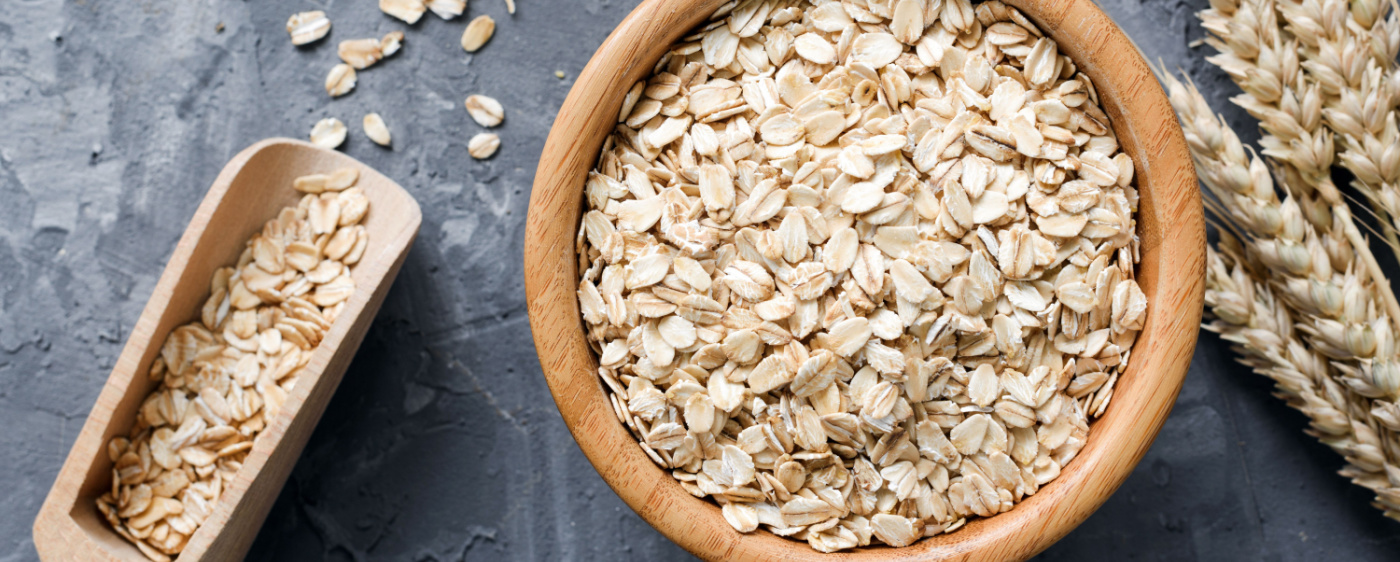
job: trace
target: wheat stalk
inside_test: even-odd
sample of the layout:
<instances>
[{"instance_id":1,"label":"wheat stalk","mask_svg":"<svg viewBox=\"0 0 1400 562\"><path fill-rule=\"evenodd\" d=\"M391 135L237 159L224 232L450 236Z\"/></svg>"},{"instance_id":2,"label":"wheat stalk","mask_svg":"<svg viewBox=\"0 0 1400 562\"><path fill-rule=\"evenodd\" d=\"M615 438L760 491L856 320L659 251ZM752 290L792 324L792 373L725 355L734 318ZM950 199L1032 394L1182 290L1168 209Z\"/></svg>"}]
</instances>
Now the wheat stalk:
<instances>
[{"instance_id":1,"label":"wheat stalk","mask_svg":"<svg viewBox=\"0 0 1400 562\"><path fill-rule=\"evenodd\" d=\"M1331 226L1354 248L1366 275L1375 282L1376 293L1394 327L1400 330L1400 305L1366 240L1357 227L1345 198L1332 182L1330 175L1335 149L1330 131L1322 126L1323 86L1307 79L1299 56L1300 40L1284 32L1278 20L1278 13L1272 0L1214 0L1211 8L1199 14L1204 26L1213 35L1206 41L1221 53L1206 59L1224 70L1245 92L1231 100L1257 118L1266 133L1260 142L1264 154L1274 159L1282 181L1295 188L1294 194L1309 221L1320 228Z\"/></svg>"}]
</instances>

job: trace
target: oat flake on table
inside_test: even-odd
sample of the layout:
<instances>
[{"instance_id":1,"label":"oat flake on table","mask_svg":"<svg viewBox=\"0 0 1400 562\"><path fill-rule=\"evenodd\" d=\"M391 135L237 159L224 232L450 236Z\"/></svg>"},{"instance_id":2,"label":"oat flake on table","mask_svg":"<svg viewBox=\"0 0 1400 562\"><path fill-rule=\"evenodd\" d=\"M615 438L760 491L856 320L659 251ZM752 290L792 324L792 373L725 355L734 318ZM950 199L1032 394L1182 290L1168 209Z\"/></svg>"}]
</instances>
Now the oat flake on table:
<instances>
[{"instance_id":1,"label":"oat flake on table","mask_svg":"<svg viewBox=\"0 0 1400 562\"><path fill-rule=\"evenodd\" d=\"M1058 475L1086 443L1091 420L1105 410L1145 317L1147 298L1133 279L1139 248L1132 160L1121 151L1091 81L1019 12L998 2L874 0L816 2L748 0L724 4L709 22L684 38L625 96L615 129L585 185L586 208L578 236L580 306L613 410L652 459L692 494L715 501L727 521L741 533L764 529L828 552L878 543L902 546L1008 510Z\"/></svg>"},{"instance_id":2,"label":"oat flake on table","mask_svg":"<svg viewBox=\"0 0 1400 562\"><path fill-rule=\"evenodd\" d=\"M331 27L331 22L323 11L309 11L295 14L290 17L287 23L286 28L291 37L292 43L298 46L309 44L319 40L327 34Z\"/></svg>"}]
</instances>

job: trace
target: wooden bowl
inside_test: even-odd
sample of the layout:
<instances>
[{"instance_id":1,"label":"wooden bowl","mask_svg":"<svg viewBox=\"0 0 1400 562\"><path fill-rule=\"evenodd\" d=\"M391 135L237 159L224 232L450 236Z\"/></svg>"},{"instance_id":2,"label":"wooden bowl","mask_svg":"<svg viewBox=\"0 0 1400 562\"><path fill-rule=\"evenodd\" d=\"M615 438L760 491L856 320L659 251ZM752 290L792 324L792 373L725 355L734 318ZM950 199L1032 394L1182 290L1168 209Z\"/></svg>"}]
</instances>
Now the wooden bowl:
<instances>
[{"instance_id":1,"label":"wooden bowl","mask_svg":"<svg viewBox=\"0 0 1400 562\"><path fill-rule=\"evenodd\" d=\"M254 144L234 157L219 174L180 240L54 484L34 524L34 542L44 560L146 561L137 548L115 533L93 504L111 485L112 466L105 449L110 438L130 431L142 401L157 386L145 375L170 330L198 318L215 269L236 262L247 240L283 207L296 204L301 194L291 188L295 177L353 167L360 170L359 182L371 204L364 222L370 241L360 262L351 268L356 290L317 348L279 413L258 436L233 485L224 490L213 511L191 538L178 560L242 560L367 331L414 240L422 218L417 202L395 182L348 156L292 139L271 139Z\"/></svg>"},{"instance_id":2,"label":"wooden bowl","mask_svg":"<svg viewBox=\"0 0 1400 562\"><path fill-rule=\"evenodd\" d=\"M1020 9L1052 37L1094 81L1123 149L1134 159L1141 198L1138 227L1143 249L1137 279L1150 301L1147 320L1105 415L1094 423L1086 446L1055 480L1005 514L969 522L964 528L902 548L872 547L831 555L819 554L804 543L761 532L741 535L725 523L716 504L691 496L665 471L656 467L614 415L596 371L598 362L587 344L576 297L578 278L574 239L579 228L584 182L617 118L625 92L648 73L670 45L706 19L724 0L645 0L604 42L578 79L558 115L543 151L530 202L524 257L529 317L539 359L558 408L581 448L604 479L645 520L689 552L706 559L811 560L1020 560L1040 552L1087 518L1123 482L1146 451L1170 411L1190 363L1202 312L1205 238L1202 205L1187 145L1164 93L1132 42L1091 0L1003 0Z\"/></svg>"}]
</instances>

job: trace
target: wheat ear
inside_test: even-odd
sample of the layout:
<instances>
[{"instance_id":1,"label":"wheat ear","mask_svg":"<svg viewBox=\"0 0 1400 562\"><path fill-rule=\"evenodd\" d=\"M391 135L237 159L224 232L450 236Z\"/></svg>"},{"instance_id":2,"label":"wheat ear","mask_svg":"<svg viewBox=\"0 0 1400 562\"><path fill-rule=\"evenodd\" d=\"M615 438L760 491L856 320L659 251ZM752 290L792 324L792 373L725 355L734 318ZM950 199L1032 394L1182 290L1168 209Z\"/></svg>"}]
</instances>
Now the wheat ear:
<instances>
[{"instance_id":1,"label":"wheat ear","mask_svg":"<svg viewBox=\"0 0 1400 562\"><path fill-rule=\"evenodd\" d=\"M1298 57L1299 42L1282 31L1274 3L1270 0L1215 0L1210 8L1199 13L1204 27L1213 35L1206 41L1221 53L1206 59L1223 69L1245 92L1231 100L1257 118L1266 133L1260 142L1264 154L1273 158L1283 181L1293 187L1305 216L1317 227L1332 226L1354 249L1364 271L1377 286L1376 293L1394 328L1400 329L1400 305L1366 240L1358 228L1345 199L1329 177L1334 155L1332 135L1322 124L1323 93L1319 84L1307 80Z\"/></svg>"},{"instance_id":2,"label":"wheat ear","mask_svg":"<svg viewBox=\"0 0 1400 562\"><path fill-rule=\"evenodd\" d=\"M1394 60L1400 45L1400 21L1388 0L1356 0L1350 3L1339 0L1281 0L1276 8L1286 23L1283 29L1300 42L1301 64L1311 82L1318 84L1323 95L1323 115L1328 126L1338 137L1337 160L1357 178L1353 186L1366 197L1384 221L1385 233L1393 249L1400 245L1395 233L1400 219L1400 134L1397 130L1394 103L1400 93L1400 80Z\"/></svg>"},{"instance_id":3,"label":"wheat ear","mask_svg":"<svg viewBox=\"0 0 1400 562\"><path fill-rule=\"evenodd\" d=\"M1281 399L1308 416L1310 423L1307 433L1332 448L1347 460L1341 474L1376 493L1374 505L1392 519L1400 520L1400 452L1395 433L1400 426L1400 410L1394 403L1369 399L1345 388L1336 382L1338 362L1313 351L1297 336L1291 311L1274 294L1269 284L1256 281L1255 274L1245 268L1237 249L1223 254L1208 248L1207 310L1215 319L1205 327L1231 343L1240 363L1273 380Z\"/></svg>"},{"instance_id":4,"label":"wheat ear","mask_svg":"<svg viewBox=\"0 0 1400 562\"><path fill-rule=\"evenodd\" d=\"M1185 85L1169 75L1163 75L1171 101L1180 118L1200 177L1209 191L1221 218L1242 234L1242 242L1263 270L1276 272L1272 279L1278 293L1296 310L1304 314L1298 325L1313 349L1328 356L1369 362L1379 357L1385 364L1396 346L1387 314L1377 312L1376 285L1358 275L1348 239L1336 235L1330 225L1340 224L1344 218L1319 225L1304 221L1293 190L1285 183L1286 200L1279 199L1270 175L1261 158L1250 157L1234 132L1215 116L1194 86ZM1375 369L1369 369L1351 382L1357 390L1372 395L1393 394L1400 385L1400 380L1374 379Z\"/></svg>"},{"instance_id":5,"label":"wheat ear","mask_svg":"<svg viewBox=\"0 0 1400 562\"><path fill-rule=\"evenodd\" d=\"M1239 239L1222 230L1218 251L1208 250L1206 305L1214 321L1204 326L1232 343L1241 363L1274 380L1281 398L1310 417L1308 433L1334 449L1348 461L1341 473L1376 493L1376 506L1393 518L1400 519L1400 445L1400 408L1383 399L1400 381L1393 362L1369 359L1378 352L1389 358L1395 346L1387 321L1375 308L1375 286L1355 274L1355 265L1349 265L1345 239L1304 220L1286 179L1280 184L1283 200L1260 158L1249 156L1233 131L1213 113L1195 88L1163 75L1217 218L1242 235ZM1367 342L1364 329L1336 341L1315 329L1318 325L1339 326L1342 321L1369 325L1378 339Z\"/></svg>"}]
</instances>

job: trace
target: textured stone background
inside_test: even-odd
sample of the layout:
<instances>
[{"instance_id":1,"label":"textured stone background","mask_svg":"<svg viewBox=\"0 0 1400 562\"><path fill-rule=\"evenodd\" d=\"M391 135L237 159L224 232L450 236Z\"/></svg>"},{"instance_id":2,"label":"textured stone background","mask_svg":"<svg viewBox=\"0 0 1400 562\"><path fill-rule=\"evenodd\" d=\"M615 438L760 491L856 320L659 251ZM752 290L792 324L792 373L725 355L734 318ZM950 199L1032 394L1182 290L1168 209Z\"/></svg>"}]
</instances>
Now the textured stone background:
<instances>
[{"instance_id":1,"label":"textured stone background","mask_svg":"<svg viewBox=\"0 0 1400 562\"><path fill-rule=\"evenodd\" d=\"M522 289L521 240L533 170L555 112L588 57L636 0L523 0L512 18L500 0L473 0L468 15L490 14L498 20L497 36L474 57L456 46L466 20L444 22L430 15L407 31L403 53L361 74L356 92L332 102L321 88L338 40L379 35L406 26L379 13L372 0L309 1L3 0L0 4L0 428L0 561L33 559L31 522L177 239L221 165L240 149L266 136L302 137L323 116L336 116L353 126L345 151L393 177L420 200L425 215L421 235L382 311L249 555L253 560L661 560L689 558L630 511L601 480L578 450L549 398L530 340ZM1305 420L1270 396L1268 383L1232 364L1226 345L1205 334L1176 409L1134 475L1096 515L1042 556L1046 560L1357 560L1391 558L1400 542L1397 527L1368 506L1369 496L1333 474L1342 461L1302 433ZM1150 57L1189 71L1242 132L1254 130L1246 115L1225 103L1236 91L1187 44L1203 34L1192 15L1206 0L1100 0ZM508 109L501 154L483 163L466 157L466 140L479 129L460 106L465 95L479 92L502 99ZM324 8L335 23L329 40L298 50L282 29L289 13ZM358 119L369 110L383 113L395 135L393 151L373 146L359 132Z\"/></svg>"}]
</instances>

